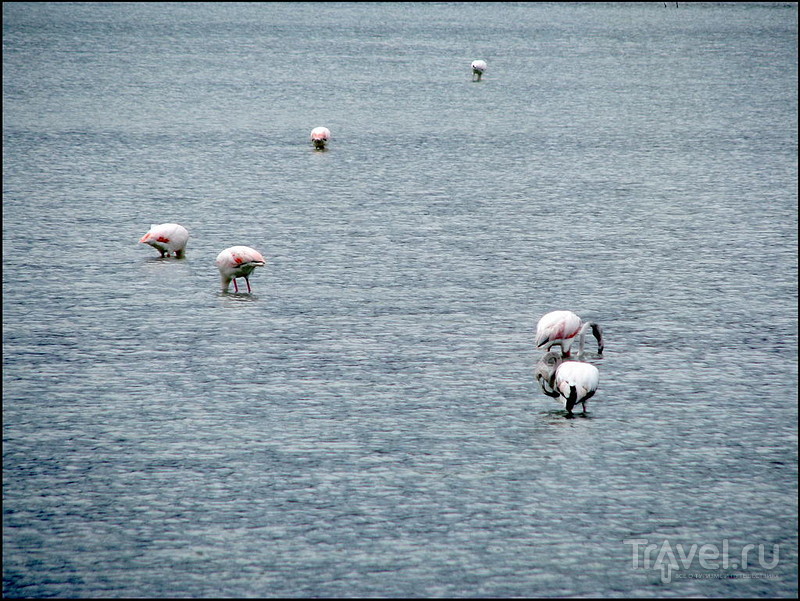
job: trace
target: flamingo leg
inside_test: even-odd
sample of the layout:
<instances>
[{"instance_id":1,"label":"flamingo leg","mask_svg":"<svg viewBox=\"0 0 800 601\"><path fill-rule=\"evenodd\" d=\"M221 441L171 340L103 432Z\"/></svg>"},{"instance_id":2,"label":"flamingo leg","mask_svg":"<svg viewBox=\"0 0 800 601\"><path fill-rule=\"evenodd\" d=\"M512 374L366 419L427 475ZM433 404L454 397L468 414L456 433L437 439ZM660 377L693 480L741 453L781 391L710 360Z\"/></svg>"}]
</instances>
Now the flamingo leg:
<instances>
[{"instance_id":1,"label":"flamingo leg","mask_svg":"<svg viewBox=\"0 0 800 601\"><path fill-rule=\"evenodd\" d=\"M244 276L247 286L248 293L251 293L251 288L249 282L249 278L248 276Z\"/></svg>"},{"instance_id":2,"label":"flamingo leg","mask_svg":"<svg viewBox=\"0 0 800 601\"><path fill-rule=\"evenodd\" d=\"M234 279L232 280L234 285L235 292L238 293L238 286L236 280L236 278L232 278Z\"/></svg>"}]
</instances>

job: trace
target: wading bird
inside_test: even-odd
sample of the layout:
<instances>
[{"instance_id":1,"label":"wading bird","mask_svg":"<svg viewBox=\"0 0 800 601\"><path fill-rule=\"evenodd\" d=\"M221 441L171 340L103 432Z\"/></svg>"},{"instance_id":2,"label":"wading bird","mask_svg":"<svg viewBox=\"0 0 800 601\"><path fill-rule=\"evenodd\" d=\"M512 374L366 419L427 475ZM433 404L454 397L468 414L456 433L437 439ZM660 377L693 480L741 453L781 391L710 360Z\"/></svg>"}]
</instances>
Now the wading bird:
<instances>
[{"instance_id":1,"label":"wading bird","mask_svg":"<svg viewBox=\"0 0 800 601\"><path fill-rule=\"evenodd\" d=\"M189 237L189 233L183 226L173 223L167 223L158 225L151 225L150 229L138 242L147 244L155 248L161 253L161 257L169 256L174 251L176 258L183 258L186 244Z\"/></svg>"},{"instance_id":2,"label":"wading bird","mask_svg":"<svg viewBox=\"0 0 800 601\"><path fill-rule=\"evenodd\" d=\"M538 322L535 341L536 347L548 350L555 345L560 345L563 356L569 357L571 346L577 336L579 343L579 355L583 353L586 333L590 328L598 344L598 353L602 354L604 347L602 331L600 325L592 321L583 322L578 315L570 311L553 311L543 316Z\"/></svg>"},{"instance_id":3,"label":"wading bird","mask_svg":"<svg viewBox=\"0 0 800 601\"><path fill-rule=\"evenodd\" d=\"M473 81L480 81L483 73L486 70L487 66L486 62L483 60L476 60L471 63L471 65L473 76Z\"/></svg>"},{"instance_id":4,"label":"wading bird","mask_svg":"<svg viewBox=\"0 0 800 601\"><path fill-rule=\"evenodd\" d=\"M222 291L227 292L231 281L233 281L235 292L238 292L238 286L235 279L242 276L246 281L248 293L252 291L249 282L249 277L256 267L263 266L267 263L264 258L258 251L246 246L233 246L222 251L216 258L216 264L220 272Z\"/></svg>"},{"instance_id":5,"label":"wading bird","mask_svg":"<svg viewBox=\"0 0 800 601\"><path fill-rule=\"evenodd\" d=\"M571 414L575 405L581 403L584 414L586 411L585 402L595 394L599 381L599 372L596 367L588 363L577 361L564 361L559 353L551 351L541 357L535 368L535 376L545 394L552 397L561 399L567 412Z\"/></svg>"},{"instance_id":6,"label":"wading bird","mask_svg":"<svg viewBox=\"0 0 800 601\"><path fill-rule=\"evenodd\" d=\"M311 132L310 138L313 144L316 149L321 150L325 148L325 146L331 137L331 133L329 129L325 127L315 127Z\"/></svg>"}]
</instances>

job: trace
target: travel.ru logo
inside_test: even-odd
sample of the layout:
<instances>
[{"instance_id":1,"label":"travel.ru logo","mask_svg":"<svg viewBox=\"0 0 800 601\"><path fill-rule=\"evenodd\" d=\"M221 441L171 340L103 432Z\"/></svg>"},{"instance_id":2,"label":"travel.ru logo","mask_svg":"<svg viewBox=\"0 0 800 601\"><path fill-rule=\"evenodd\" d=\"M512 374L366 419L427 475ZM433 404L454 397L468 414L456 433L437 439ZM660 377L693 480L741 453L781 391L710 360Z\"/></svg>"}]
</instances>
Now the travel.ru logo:
<instances>
[{"instance_id":1,"label":"travel.ru logo","mask_svg":"<svg viewBox=\"0 0 800 601\"><path fill-rule=\"evenodd\" d=\"M632 545L632 569L644 568L660 570L662 583L670 583L676 570L690 571L695 561L705 570L738 570L742 572L750 568L759 568L763 570L775 569L779 561L779 544L772 545L771 558L767 558L768 554L764 544L745 544L739 553L732 553L727 539L722 540L722 545L710 544L699 545L695 543L687 547L680 543L673 545L668 539L659 544L650 544L648 539L639 538L623 540L623 544ZM708 574L692 574L691 577L708 577ZM737 577L732 574L723 577Z\"/></svg>"}]
</instances>

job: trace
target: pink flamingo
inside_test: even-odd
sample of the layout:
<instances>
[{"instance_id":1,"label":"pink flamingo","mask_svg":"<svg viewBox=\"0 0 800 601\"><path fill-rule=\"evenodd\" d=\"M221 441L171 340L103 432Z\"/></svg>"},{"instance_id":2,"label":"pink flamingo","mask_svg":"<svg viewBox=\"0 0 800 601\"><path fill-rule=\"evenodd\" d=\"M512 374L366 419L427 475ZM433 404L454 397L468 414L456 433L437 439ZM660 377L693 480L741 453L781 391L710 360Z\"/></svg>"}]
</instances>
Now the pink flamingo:
<instances>
[{"instance_id":1,"label":"pink flamingo","mask_svg":"<svg viewBox=\"0 0 800 601\"><path fill-rule=\"evenodd\" d=\"M170 256L171 252L174 252L177 258L183 258L186 244L189 237L189 233L183 226L173 223L167 223L158 225L151 225L150 229L138 242L147 244L157 249L161 253L161 257Z\"/></svg>"},{"instance_id":2,"label":"pink flamingo","mask_svg":"<svg viewBox=\"0 0 800 601\"><path fill-rule=\"evenodd\" d=\"M471 64L473 75L473 81L480 81L483 73L487 67L487 63L483 60L474 60Z\"/></svg>"},{"instance_id":3,"label":"pink flamingo","mask_svg":"<svg viewBox=\"0 0 800 601\"><path fill-rule=\"evenodd\" d=\"M588 363L577 361L564 361L559 353L550 351L541 358L535 369L535 377L540 384L544 393L552 397L561 399L567 412L571 414L574 406L581 403L584 414L586 411L585 402L594 395L597 389L599 381L599 372L596 367Z\"/></svg>"},{"instance_id":4,"label":"pink flamingo","mask_svg":"<svg viewBox=\"0 0 800 601\"><path fill-rule=\"evenodd\" d=\"M222 251L216 258L216 264L220 272L221 277L222 291L227 292L232 279L235 291L238 293L238 286L235 279L243 276L246 282L248 293L252 291L249 282L249 275L253 272L255 268L267 264L264 258L258 251L246 246L233 246Z\"/></svg>"},{"instance_id":5,"label":"pink flamingo","mask_svg":"<svg viewBox=\"0 0 800 601\"><path fill-rule=\"evenodd\" d=\"M591 328L592 332L598 343L598 353L603 354L604 345L601 326L594 322L583 322L578 315L570 311L553 311L543 316L538 323L535 341L536 347L548 350L555 345L560 345L563 356L570 357L570 348L577 336L579 340L579 354L583 354L585 334L587 330Z\"/></svg>"},{"instance_id":6,"label":"pink flamingo","mask_svg":"<svg viewBox=\"0 0 800 601\"><path fill-rule=\"evenodd\" d=\"M311 132L311 140L314 145L316 149L320 150L324 149L326 144L331 138L331 133L329 129L325 127L315 127Z\"/></svg>"}]
</instances>

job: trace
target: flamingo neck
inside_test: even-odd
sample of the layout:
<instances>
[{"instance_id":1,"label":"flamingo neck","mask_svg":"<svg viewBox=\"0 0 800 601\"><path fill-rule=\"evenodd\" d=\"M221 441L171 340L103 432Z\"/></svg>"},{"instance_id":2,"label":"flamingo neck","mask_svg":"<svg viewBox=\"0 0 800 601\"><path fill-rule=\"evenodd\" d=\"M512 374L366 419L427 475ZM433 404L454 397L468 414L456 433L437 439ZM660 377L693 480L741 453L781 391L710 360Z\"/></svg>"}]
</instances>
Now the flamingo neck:
<instances>
[{"instance_id":1,"label":"flamingo neck","mask_svg":"<svg viewBox=\"0 0 800 601\"><path fill-rule=\"evenodd\" d=\"M557 368L563 361L561 354L553 351L550 351L541 358L539 366L537 368L537 379L539 379L544 393L550 397L558 398L559 394L555 387L555 377Z\"/></svg>"},{"instance_id":2,"label":"flamingo neck","mask_svg":"<svg viewBox=\"0 0 800 601\"><path fill-rule=\"evenodd\" d=\"M604 346L602 336L602 331L598 323L592 322L584 322L579 332L578 349L578 354L582 355L584 351L586 333L590 328L598 344L598 353L602 354Z\"/></svg>"}]
</instances>

